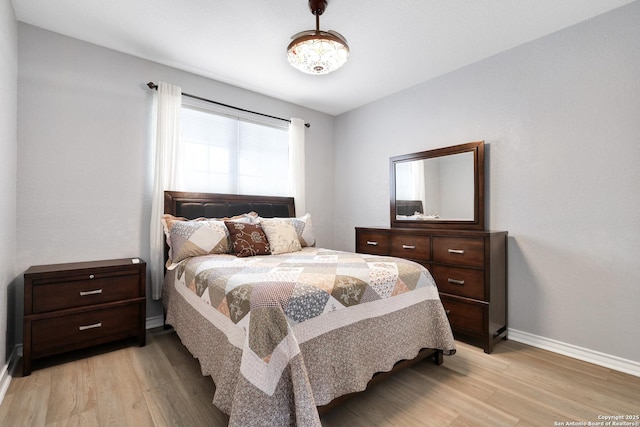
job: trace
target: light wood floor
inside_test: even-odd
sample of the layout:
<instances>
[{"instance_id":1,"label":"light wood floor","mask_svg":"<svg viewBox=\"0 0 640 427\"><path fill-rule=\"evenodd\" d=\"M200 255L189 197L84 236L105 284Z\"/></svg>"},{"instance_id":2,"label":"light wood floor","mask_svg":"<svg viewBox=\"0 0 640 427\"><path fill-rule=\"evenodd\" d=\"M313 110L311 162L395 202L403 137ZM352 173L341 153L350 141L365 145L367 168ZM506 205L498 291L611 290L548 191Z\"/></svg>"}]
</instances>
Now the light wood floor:
<instances>
[{"instance_id":1,"label":"light wood floor","mask_svg":"<svg viewBox=\"0 0 640 427\"><path fill-rule=\"evenodd\" d=\"M568 421L597 422L599 415L640 415L640 378L624 374L510 341L497 344L494 354L487 355L477 348L459 342L457 355L445 358L442 367L426 361L406 370L352 399L322 418L323 427L350 426L555 426ZM156 330L149 332L146 347L120 345L108 352L93 351L53 358L34 364L34 371L29 377L20 377L20 365L0 407L0 426L186 426L225 426L229 419L211 404L214 387L211 379L200 374L198 362L190 355L173 332Z\"/></svg>"}]
</instances>

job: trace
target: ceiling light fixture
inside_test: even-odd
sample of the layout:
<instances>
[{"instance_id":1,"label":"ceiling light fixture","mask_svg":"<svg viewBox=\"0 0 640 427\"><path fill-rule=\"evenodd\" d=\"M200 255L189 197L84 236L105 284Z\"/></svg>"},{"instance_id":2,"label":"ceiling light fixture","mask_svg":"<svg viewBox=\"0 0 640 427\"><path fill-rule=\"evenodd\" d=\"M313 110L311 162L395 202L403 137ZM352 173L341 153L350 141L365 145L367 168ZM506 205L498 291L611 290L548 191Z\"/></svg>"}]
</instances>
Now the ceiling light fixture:
<instances>
[{"instance_id":1,"label":"ceiling light fixture","mask_svg":"<svg viewBox=\"0 0 640 427\"><path fill-rule=\"evenodd\" d=\"M324 11L327 5L327 0L309 0L308 4L312 14L316 16L316 29L298 33L292 36L293 41L289 45L287 49L289 63L297 69L303 72L316 75L327 74L339 68L345 64L349 56L349 48L344 37L335 31L321 31L319 28L319 17Z\"/></svg>"}]
</instances>

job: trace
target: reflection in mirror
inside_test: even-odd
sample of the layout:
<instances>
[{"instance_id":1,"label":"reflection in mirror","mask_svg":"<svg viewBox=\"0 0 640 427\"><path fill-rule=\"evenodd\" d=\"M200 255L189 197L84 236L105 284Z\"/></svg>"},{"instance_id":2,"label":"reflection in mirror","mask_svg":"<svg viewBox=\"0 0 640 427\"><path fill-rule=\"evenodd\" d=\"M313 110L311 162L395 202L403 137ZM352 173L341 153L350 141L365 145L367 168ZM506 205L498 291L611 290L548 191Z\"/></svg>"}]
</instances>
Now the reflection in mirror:
<instances>
[{"instance_id":1,"label":"reflection in mirror","mask_svg":"<svg viewBox=\"0 0 640 427\"><path fill-rule=\"evenodd\" d=\"M390 157L390 185L391 227L414 227L448 229L484 229L484 141L479 141L420 152Z\"/></svg>"},{"instance_id":2,"label":"reflection in mirror","mask_svg":"<svg viewBox=\"0 0 640 427\"><path fill-rule=\"evenodd\" d=\"M474 156L472 152L468 152L446 156L395 163L396 191L396 220L437 220L441 219L461 221L474 221Z\"/></svg>"}]
</instances>

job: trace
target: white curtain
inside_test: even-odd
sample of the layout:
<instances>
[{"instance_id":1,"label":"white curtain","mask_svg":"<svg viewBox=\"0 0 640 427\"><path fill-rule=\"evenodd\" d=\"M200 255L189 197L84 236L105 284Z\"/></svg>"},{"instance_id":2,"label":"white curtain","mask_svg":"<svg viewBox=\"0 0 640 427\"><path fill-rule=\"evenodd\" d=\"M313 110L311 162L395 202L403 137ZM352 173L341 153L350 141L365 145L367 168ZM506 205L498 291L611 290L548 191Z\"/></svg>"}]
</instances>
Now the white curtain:
<instances>
[{"instance_id":1,"label":"white curtain","mask_svg":"<svg viewBox=\"0 0 640 427\"><path fill-rule=\"evenodd\" d=\"M291 186L290 193L294 198L295 204L296 215L301 216L306 213L305 194L305 124L304 120L297 118L292 118L289 128L289 161L290 177L289 181Z\"/></svg>"},{"instance_id":2,"label":"white curtain","mask_svg":"<svg viewBox=\"0 0 640 427\"><path fill-rule=\"evenodd\" d=\"M411 169L413 181L413 200L421 200L423 208L421 213L425 213L426 205L425 175L425 168L424 170L425 161L421 160L411 162Z\"/></svg>"},{"instance_id":3,"label":"white curtain","mask_svg":"<svg viewBox=\"0 0 640 427\"><path fill-rule=\"evenodd\" d=\"M164 212L164 190L179 190L180 144L181 87L161 82L158 85L155 106L156 113L153 182L152 208L150 224L150 265L152 298L156 300L161 298L164 275L164 235L161 223L161 217Z\"/></svg>"}]
</instances>

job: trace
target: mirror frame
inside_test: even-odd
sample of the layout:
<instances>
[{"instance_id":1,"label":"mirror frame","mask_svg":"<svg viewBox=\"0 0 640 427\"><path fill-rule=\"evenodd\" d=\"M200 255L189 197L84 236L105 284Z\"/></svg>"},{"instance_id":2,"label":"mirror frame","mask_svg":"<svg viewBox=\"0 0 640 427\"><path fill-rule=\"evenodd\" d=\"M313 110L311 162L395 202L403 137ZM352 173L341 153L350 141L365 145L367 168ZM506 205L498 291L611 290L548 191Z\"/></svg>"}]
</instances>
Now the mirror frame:
<instances>
[{"instance_id":1,"label":"mirror frame","mask_svg":"<svg viewBox=\"0 0 640 427\"><path fill-rule=\"evenodd\" d=\"M464 144L397 156L390 157L390 219L392 228L417 228L440 229L463 229L484 230L484 141L477 141ZM409 161L426 159L464 153L472 152L474 156L474 220L396 220L396 164Z\"/></svg>"}]
</instances>

